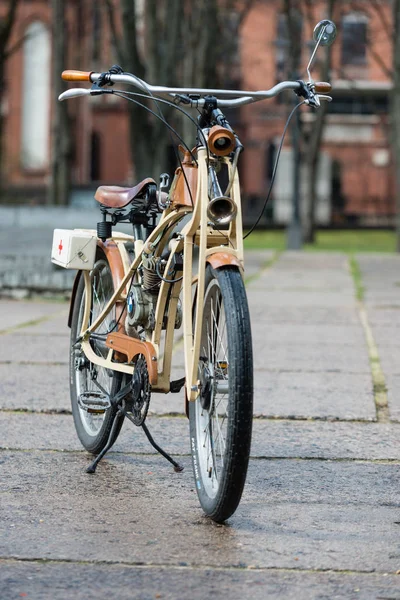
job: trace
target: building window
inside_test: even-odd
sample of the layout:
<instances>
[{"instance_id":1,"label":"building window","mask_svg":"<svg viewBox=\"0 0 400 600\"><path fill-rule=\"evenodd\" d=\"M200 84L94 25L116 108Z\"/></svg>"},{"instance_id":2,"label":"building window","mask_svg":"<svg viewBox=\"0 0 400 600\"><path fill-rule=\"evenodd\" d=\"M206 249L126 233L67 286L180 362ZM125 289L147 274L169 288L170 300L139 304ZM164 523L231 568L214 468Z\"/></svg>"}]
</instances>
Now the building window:
<instances>
[{"instance_id":1,"label":"building window","mask_svg":"<svg viewBox=\"0 0 400 600\"><path fill-rule=\"evenodd\" d=\"M366 16L358 13L353 13L345 16L342 20L342 38L341 57L342 65L366 65L367 30L368 20Z\"/></svg>"},{"instance_id":2,"label":"building window","mask_svg":"<svg viewBox=\"0 0 400 600\"><path fill-rule=\"evenodd\" d=\"M50 110L50 70L51 50L50 35L46 27L42 22L37 21L30 24L27 29L23 50L22 125L22 166L27 169L40 170L48 167L49 157L49 132Z\"/></svg>"}]
</instances>

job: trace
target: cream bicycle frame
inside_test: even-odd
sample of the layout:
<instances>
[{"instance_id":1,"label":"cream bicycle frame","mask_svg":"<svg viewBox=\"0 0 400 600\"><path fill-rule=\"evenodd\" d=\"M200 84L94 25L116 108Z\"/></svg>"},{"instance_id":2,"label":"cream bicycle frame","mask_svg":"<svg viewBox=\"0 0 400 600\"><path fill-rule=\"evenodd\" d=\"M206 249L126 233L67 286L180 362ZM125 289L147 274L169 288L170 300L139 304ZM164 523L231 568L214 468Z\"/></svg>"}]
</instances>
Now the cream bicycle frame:
<instances>
[{"instance_id":1,"label":"cream bicycle frame","mask_svg":"<svg viewBox=\"0 0 400 600\"><path fill-rule=\"evenodd\" d=\"M206 266L209 261L216 269L223 264L233 264L243 270L243 237L239 180L237 171L232 175L232 166L228 159L222 159L228 166L231 175L234 179L230 195L237 208L237 213L226 232L219 232L209 224L207 215L208 197L208 178L207 149L199 146L197 154L197 192L193 209L186 207L168 208L163 212L159 223L145 242L135 241L135 260L130 264L124 244L127 236L119 238L117 233L111 238L116 242L125 273L122 281L105 307L93 323L89 326L92 293L90 272L84 270L85 294L85 305L81 332L83 352L90 362L106 368L124 373L133 374L134 364L118 362L115 357L115 350L110 347L106 358L96 355L90 343L89 338L103 322L117 302L125 302L131 281L135 277L142 260L143 248L155 250L155 255L159 256L167 242L174 227L188 214L192 214L190 221L185 225L176 239L172 240L172 248L164 272L168 273L175 254L183 251L183 278L172 283L162 280L155 310L155 328L146 332L147 349L151 349L145 356L150 368L149 361L157 364L157 376L152 382L152 391L166 393L170 391L170 379L175 330L175 322L179 296L182 290L183 325L186 389L187 399L193 401L199 395L198 370L202 323L202 299L204 295ZM193 253L194 246L198 246L198 273L194 274ZM193 288L195 284L197 298L195 314L193 314ZM167 317L164 342L162 349L161 340L165 315ZM163 349L163 356L161 369L158 363Z\"/></svg>"}]
</instances>

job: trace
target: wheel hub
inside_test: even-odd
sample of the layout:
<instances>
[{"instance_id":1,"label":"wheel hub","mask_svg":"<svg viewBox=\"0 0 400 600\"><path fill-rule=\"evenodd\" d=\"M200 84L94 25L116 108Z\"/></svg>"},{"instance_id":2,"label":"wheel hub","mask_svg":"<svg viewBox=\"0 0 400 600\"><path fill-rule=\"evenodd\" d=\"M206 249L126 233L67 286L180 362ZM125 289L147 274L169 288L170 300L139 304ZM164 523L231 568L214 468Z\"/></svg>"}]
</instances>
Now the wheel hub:
<instances>
[{"instance_id":1,"label":"wheel hub","mask_svg":"<svg viewBox=\"0 0 400 600\"><path fill-rule=\"evenodd\" d=\"M199 367L200 373L200 403L203 409L209 410L212 402L214 387L214 379L212 366L206 357L200 357Z\"/></svg>"}]
</instances>

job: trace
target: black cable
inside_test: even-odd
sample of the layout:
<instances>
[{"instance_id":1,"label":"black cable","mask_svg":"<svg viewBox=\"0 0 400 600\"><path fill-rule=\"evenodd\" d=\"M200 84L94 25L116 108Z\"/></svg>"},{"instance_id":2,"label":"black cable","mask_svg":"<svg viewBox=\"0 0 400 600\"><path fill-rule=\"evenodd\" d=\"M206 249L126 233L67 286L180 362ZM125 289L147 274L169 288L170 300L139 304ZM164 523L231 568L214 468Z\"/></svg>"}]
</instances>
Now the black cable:
<instances>
[{"instance_id":1,"label":"black cable","mask_svg":"<svg viewBox=\"0 0 400 600\"><path fill-rule=\"evenodd\" d=\"M144 87L148 95L155 103L162 121L168 126L168 124L163 114L161 109L157 103L158 98L155 97L145 82L133 74L127 73L131 76L139 83L140 87ZM190 196L191 203L193 209L194 205L191 189L185 172L183 166L179 153L176 149L174 143L172 146L174 150L175 156L179 163L185 182L187 188ZM209 154L208 145L204 144L207 150L207 168L209 163ZM184 147L188 148L186 144L184 142ZM180 136L177 137L181 140ZM198 127L197 123L195 127ZM190 150L188 151L192 154Z\"/></svg>"},{"instance_id":2,"label":"black cable","mask_svg":"<svg viewBox=\"0 0 400 600\"><path fill-rule=\"evenodd\" d=\"M279 145L278 152L276 157L272 175L270 185L267 196L262 209L257 220L251 228L242 239L246 239L254 230L262 217L270 197L276 173L281 151L288 126L292 117L295 112L305 101L303 100L294 107L290 113L286 122L280 143Z\"/></svg>"},{"instance_id":3,"label":"black cable","mask_svg":"<svg viewBox=\"0 0 400 600\"><path fill-rule=\"evenodd\" d=\"M146 94L140 94L140 93L123 90L112 90L112 93L118 92L122 92L129 95L144 98L151 98L153 101L162 103L167 105L177 110L183 114L193 123L196 128L202 139L202 142L206 148L208 148L206 139L203 131L196 120L187 112L181 107L175 103L168 100L162 99L154 96L150 96ZM189 150L190 153L195 163L197 164L197 160L193 153ZM200 115L201 111L197 109Z\"/></svg>"},{"instance_id":4,"label":"black cable","mask_svg":"<svg viewBox=\"0 0 400 600\"><path fill-rule=\"evenodd\" d=\"M125 99L143 108L147 111L166 125L169 130L173 132L186 149L192 154L191 150L189 148L183 139L173 127L168 123L164 117L159 115L142 103L127 96L125 92L116 90L112 90L113 94Z\"/></svg>"},{"instance_id":5,"label":"black cable","mask_svg":"<svg viewBox=\"0 0 400 600\"><path fill-rule=\"evenodd\" d=\"M179 277L178 279L172 280L168 280L163 277L160 273L159 268L159 264L160 263L156 262L156 272L160 279L165 282L168 283L176 283L182 280L183 278L183 276Z\"/></svg>"}]
</instances>

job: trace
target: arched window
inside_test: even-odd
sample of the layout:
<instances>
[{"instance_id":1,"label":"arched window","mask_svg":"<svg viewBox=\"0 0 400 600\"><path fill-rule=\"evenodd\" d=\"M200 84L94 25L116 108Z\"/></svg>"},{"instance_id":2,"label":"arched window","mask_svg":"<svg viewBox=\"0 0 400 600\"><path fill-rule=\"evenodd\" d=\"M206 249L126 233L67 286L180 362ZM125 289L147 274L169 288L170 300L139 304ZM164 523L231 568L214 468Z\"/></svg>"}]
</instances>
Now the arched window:
<instances>
[{"instance_id":1,"label":"arched window","mask_svg":"<svg viewBox=\"0 0 400 600\"><path fill-rule=\"evenodd\" d=\"M38 20L30 24L26 31L26 37L23 48L22 129L22 166L27 169L43 169L48 166L49 158L49 133L50 111L50 71L51 49L50 35L45 25Z\"/></svg>"}]
</instances>

